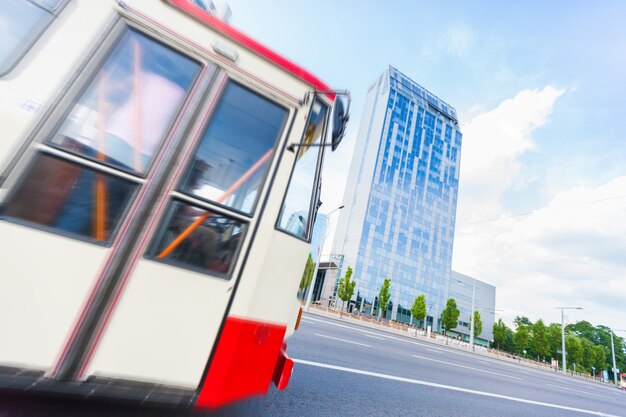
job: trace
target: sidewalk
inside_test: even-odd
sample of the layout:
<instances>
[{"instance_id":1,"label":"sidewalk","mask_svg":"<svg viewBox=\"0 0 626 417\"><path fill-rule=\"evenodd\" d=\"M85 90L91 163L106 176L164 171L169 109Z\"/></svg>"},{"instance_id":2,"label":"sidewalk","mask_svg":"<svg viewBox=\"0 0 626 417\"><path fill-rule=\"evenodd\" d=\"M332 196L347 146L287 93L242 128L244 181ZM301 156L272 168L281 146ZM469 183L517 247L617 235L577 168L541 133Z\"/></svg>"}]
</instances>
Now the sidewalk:
<instances>
[{"instance_id":1,"label":"sidewalk","mask_svg":"<svg viewBox=\"0 0 626 417\"><path fill-rule=\"evenodd\" d=\"M428 338L423 330L418 330L416 335L415 328L395 322L387 322L374 320L369 318L363 317L348 313L341 313L341 317L338 311L312 305L308 313L316 316L338 320L363 327L413 339L417 341L446 347L469 354L473 354L506 362L513 363L527 367L553 373L556 371L550 366L536 361L523 358L507 353L477 345L474 346L474 352L469 351L469 343L463 342L434 333ZM567 375L573 378L593 382L607 386L611 385L592 379L594 378L575 375Z\"/></svg>"}]
</instances>

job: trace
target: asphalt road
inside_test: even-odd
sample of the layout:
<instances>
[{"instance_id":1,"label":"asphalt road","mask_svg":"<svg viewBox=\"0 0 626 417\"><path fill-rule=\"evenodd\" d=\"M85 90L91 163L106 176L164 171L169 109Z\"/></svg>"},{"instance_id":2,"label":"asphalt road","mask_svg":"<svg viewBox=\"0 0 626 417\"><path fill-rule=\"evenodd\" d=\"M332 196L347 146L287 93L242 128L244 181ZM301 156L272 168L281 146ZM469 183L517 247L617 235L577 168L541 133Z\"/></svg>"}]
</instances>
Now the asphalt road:
<instances>
[{"instance_id":1,"label":"asphalt road","mask_svg":"<svg viewBox=\"0 0 626 417\"><path fill-rule=\"evenodd\" d=\"M288 340L288 353L297 361L289 388L284 391L271 390L267 398L260 398L221 412L221 416L228 415L261 417L266 416L465 416L521 416L626 416L626 392L591 382L579 380L552 372L529 368L395 335L312 315L305 315L299 331ZM104 416L162 417L205 416L209 414L129 405L40 398L0 396L0 417L79 416L97 417Z\"/></svg>"},{"instance_id":2,"label":"asphalt road","mask_svg":"<svg viewBox=\"0 0 626 417\"><path fill-rule=\"evenodd\" d=\"M300 329L288 342L288 352L297 362L289 388L282 392L273 390L263 404L263 416L324 416L328 415L347 416L540 416L606 415L626 416L626 392L614 388L572 378L550 371L544 371L463 352L436 345L311 315L305 315Z\"/></svg>"}]
</instances>

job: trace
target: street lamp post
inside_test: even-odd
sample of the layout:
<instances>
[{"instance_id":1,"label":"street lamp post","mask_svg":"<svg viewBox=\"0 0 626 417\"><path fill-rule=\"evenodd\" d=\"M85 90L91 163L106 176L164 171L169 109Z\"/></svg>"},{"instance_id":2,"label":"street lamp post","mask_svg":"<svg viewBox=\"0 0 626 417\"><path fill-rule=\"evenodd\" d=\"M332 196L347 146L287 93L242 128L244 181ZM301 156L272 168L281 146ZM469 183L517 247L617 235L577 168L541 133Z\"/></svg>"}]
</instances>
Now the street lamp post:
<instances>
[{"instance_id":1,"label":"street lamp post","mask_svg":"<svg viewBox=\"0 0 626 417\"><path fill-rule=\"evenodd\" d=\"M472 290L472 300L470 316L470 334L469 349L473 351L474 333L474 322L475 300L475 287L476 281L477 280L473 279ZM470 285L466 283L459 280L456 281L458 282L465 285Z\"/></svg>"},{"instance_id":2,"label":"street lamp post","mask_svg":"<svg viewBox=\"0 0 626 417\"><path fill-rule=\"evenodd\" d=\"M614 340L613 336L613 332L616 331L626 331L626 330L611 330L611 344L612 358L613 368L614 382L617 387L617 372L615 356Z\"/></svg>"},{"instance_id":3,"label":"street lamp post","mask_svg":"<svg viewBox=\"0 0 626 417\"><path fill-rule=\"evenodd\" d=\"M334 213L344 208L346 206L341 205L327 214L328 220L322 241L320 247L320 254L315 265L312 282L311 283L307 297L305 308L307 312L310 310L310 305L315 287L319 265L321 261L321 257L323 248L328 234L328 227L330 223L330 216Z\"/></svg>"},{"instance_id":4,"label":"street lamp post","mask_svg":"<svg viewBox=\"0 0 626 417\"><path fill-rule=\"evenodd\" d=\"M614 383L617 387L617 383L616 364L615 356L614 343L613 332L612 329L610 334L611 336L611 340L612 360L613 366L612 370L614 378Z\"/></svg>"},{"instance_id":5,"label":"street lamp post","mask_svg":"<svg viewBox=\"0 0 626 417\"><path fill-rule=\"evenodd\" d=\"M555 309L560 309L562 314L561 313L562 335L562 371L565 375L566 371L566 352L565 343L564 322L564 310L568 309L577 310L581 310L584 308L580 307L558 307Z\"/></svg>"}]
</instances>

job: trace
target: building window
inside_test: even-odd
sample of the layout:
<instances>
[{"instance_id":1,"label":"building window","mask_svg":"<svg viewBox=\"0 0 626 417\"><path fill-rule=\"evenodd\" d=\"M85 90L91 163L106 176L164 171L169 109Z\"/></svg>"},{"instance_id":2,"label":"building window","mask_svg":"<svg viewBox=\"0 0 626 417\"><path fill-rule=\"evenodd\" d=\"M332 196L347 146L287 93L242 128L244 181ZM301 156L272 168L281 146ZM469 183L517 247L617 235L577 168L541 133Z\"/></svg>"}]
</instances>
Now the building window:
<instances>
[{"instance_id":1,"label":"building window","mask_svg":"<svg viewBox=\"0 0 626 417\"><path fill-rule=\"evenodd\" d=\"M277 228L306 240L310 237L311 223L317 203L312 197L317 196L315 187L321 150L320 146L306 146L313 144L321 144L323 136L327 111L327 107L320 101L316 99L313 104L301 143L297 150L296 164L293 170L289 185L278 220Z\"/></svg>"},{"instance_id":2,"label":"building window","mask_svg":"<svg viewBox=\"0 0 626 417\"><path fill-rule=\"evenodd\" d=\"M67 0L1 0L0 5L0 75L4 75L13 68L32 46L64 6Z\"/></svg>"}]
</instances>

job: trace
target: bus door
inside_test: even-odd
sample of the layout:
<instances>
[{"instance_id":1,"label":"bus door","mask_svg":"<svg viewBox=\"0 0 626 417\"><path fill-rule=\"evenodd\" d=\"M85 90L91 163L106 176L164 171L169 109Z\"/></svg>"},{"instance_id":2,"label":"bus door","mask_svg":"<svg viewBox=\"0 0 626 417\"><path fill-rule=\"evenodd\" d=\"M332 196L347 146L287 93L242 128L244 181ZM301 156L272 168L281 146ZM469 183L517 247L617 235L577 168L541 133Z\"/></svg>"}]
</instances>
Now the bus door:
<instances>
[{"instance_id":1,"label":"bus door","mask_svg":"<svg viewBox=\"0 0 626 417\"><path fill-rule=\"evenodd\" d=\"M139 243L137 261L120 301L108 325L86 374L121 375L141 380L156 380L183 387L197 388L225 314L237 275L242 271L244 254L252 244L251 232L259 216L261 195L267 192L268 174L279 141L286 133L284 128L290 115L289 110L261 94L235 81L221 78L216 100L204 110L205 119L189 139L189 151L179 158L166 194L154 212L154 223L150 225L146 241Z\"/></svg>"},{"instance_id":2,"label":"bus door","mask_svg":"<svg viewBox=\"0 0 626 417\"><path fill-rule=\"evenodd\" d=\"M46 371L54 377L81 354L80 338L87 338L96 329L109 298L114 292L128 257L128 249L142 226L159 180L159 170L175 145L187 107L211 69L197 59L131 28L119 20L87 65L58 100L26 150L17 157L4 183L0 227L2 262L0 301L0 362ZM103 2L98 6L103 14L111 11L109 2ZM65 374L76 372L71 365Z\"/></svg>"}]
</instances>

